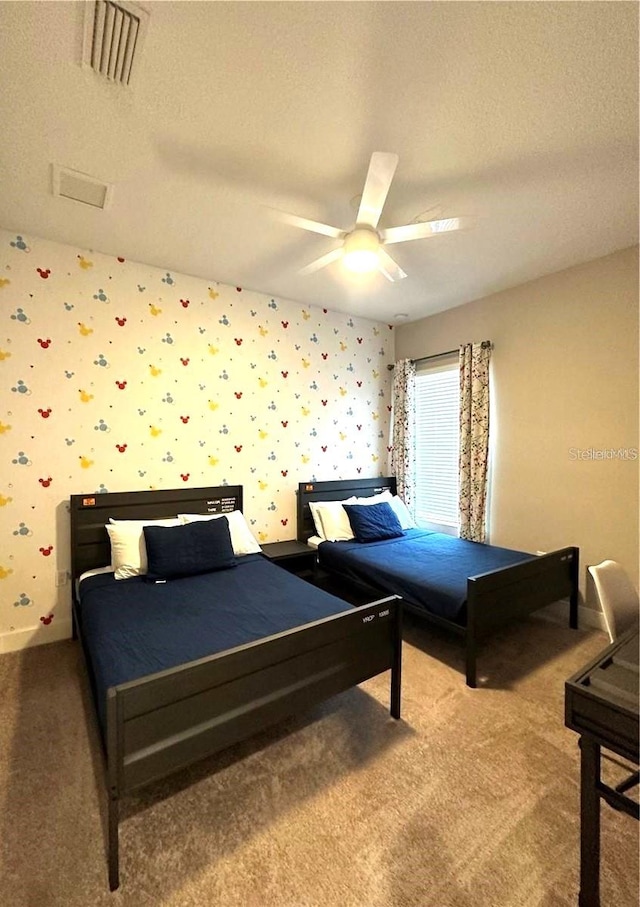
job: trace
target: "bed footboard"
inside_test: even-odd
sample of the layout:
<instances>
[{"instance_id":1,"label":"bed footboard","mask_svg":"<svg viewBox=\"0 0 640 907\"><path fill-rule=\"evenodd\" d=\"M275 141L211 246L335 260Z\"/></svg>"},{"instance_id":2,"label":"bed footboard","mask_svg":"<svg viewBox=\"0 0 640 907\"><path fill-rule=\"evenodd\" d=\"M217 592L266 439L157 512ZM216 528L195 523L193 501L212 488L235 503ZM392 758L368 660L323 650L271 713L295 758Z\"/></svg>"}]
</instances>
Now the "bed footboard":
<instances>
[{"instance_id":1,"label":"bed footboard","mask_svg":"<svg viewBox=\"0 0 640 907\"><path fill-rule=\"evenodd\" d=\"M523 617L543 607L565 598L569 598L569 625L577 629L579 548L567 547L506 568L469 578L467 582L466 671L466 682L469 687L476 687L476 642L510 620Z\"/></svg>"},{"instance_id":2,"label":"bed footboard","mask_svg":"<svg viewBox=\"0 0 640 907\"><path fill-rule=\"evenodd\" d=\"M127 793L238 742L283 719L385 671L391 670L390 715L400 718L401 660L401 598L392 596L231 650L109 689L107 702L108 852L110 889L115 890L119 883L118 828L119 799Z\"/></svg>"}]
</instances>

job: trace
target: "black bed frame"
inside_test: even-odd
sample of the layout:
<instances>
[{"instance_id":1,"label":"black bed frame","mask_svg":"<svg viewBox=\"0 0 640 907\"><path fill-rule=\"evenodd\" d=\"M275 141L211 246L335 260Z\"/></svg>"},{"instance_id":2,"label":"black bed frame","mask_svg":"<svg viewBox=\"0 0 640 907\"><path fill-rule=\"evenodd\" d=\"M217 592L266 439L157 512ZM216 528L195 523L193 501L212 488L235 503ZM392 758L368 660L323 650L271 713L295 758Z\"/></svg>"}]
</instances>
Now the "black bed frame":
<instances>
[{"instance_id":1,"label":"black bed frame","mask_svg":"<svg viewBox=\"0 0 640 907\"><path fill-rule=\"evenodd\" d=\"M108 796L108 866L110 890L119 886L119 859L118 846L119 802L122 796L249 737L275 723L385 671L391 670L390 714L400 718L401 676L401 599L395 595L383 599L333 615L275 635L110 688L107 695L105 749ZM78 577L86 570L110 563L110 547L105 525L109 517L136 519L170 517L182 512L223 513L242 508L242 486L219 487L70 496L73 590ZM73 608L74 634L83 642L82 614L74 593ZM88 672L95 699L95 682L86 649L83 643ZM306 583L300 579L300 593L303 597Z\"/></svg>"},{"instance_id":2,"label":"black bed frame","mask_svg":"<svg viewBox=\"0 0 640 907\"><path fill-rule=\"evenodd\" d=\"M575 547L566 547L511 566L467 578L466 621L463 625L432 614L424 608L403 599L403 608L464 637L466 682L469 687L477 687L477 643L503 625L562 599L569 598L569 626L576 629L578 625L578 583L579 549ZM396 494L396 481L394 477L380 478L301 483L298 488L297 511L297 539L305 544L316 532L308 502L342 500L351 496L366 497L388 490ZM380 589L370 582L369 587L380 595Z\"/></svg>"}]
</instances>

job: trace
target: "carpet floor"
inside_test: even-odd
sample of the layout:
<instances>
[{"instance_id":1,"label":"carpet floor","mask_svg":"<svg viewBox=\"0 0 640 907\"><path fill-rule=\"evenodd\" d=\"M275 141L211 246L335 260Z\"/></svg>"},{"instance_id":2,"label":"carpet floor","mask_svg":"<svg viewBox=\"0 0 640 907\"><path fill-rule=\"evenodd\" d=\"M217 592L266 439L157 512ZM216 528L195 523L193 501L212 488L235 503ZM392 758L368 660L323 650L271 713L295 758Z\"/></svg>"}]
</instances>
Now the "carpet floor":
<instances>
[{"instance_id":1,"label":"carpet floor","mask_svg":"<svg viewBox=\"0 0 640 907\"><path fill-rule=\"evenodd\" d=\"M576 735L564 727L564 680L607 645L605 637L597 631L573 631L538 617L508 628L480 651L481 689L465 687L460 641L409 619L404 644L402 720L394 721L388 713L389 675L384 675L124 800L120 828L121 888L110 894L106 873L105 792L101 754L79 644L69 640L0 657L0 903L5 907L144 907L544 907L577 905L579 853L579 754ZM602 805L602 907L638 906L638 822ZM605 776L622 777L622 767L606 759Z\"/></svg>"}]
</instances>

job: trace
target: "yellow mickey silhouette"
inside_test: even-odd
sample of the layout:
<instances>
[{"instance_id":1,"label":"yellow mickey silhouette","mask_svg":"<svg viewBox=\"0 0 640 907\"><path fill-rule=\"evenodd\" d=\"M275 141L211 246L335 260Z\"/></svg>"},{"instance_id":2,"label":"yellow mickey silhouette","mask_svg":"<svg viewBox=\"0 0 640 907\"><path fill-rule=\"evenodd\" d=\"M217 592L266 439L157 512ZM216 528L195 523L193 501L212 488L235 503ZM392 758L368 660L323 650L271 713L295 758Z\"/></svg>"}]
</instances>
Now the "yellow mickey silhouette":
<instances>
[{"instance_id":1,"label":"yellow mickey silhouette","mask_svg":"<svg viewBox=\"0 0 640 907\"><path fill-rule=\"evenodd\" d=\"M82 389L79 390L80 401L84 403L90 402L95 396Z\"/></svg>"},{"instance_id":2,"label":"yellow mickey silhouette","mask_svg":"<svg viewBox=\"0 0 640 907\"><path fill-rule=\"evenodd\" d=\"M79 458L80 464L83 469L87 469L91 467L94 463L94 461L90 459L85 456L81 455Z\"/></svg>"},{"instance_id":3,"label":"yellow mickey silhouette","mask_svg":"<svg viewBox=\"0 0 640 907\"><path fill-rule=\"evenodd\" d=\"M0 289L3 288L11 282L8 278L0 278Z\"/></svg>"},{"instance_id":4,"label":"yellow mickey silhouette","mask_svg":"<svg viewBox=\"0 0 640 907\"><path fill-rule=\"evenodd\" d=\"M215 411L219 408L219 404L212 400L208 400L208 405L211 411Z\"/></svg>"},{"instance_id":5,"label":"yellow mickey silhouette","mask_svg":"<svg viewBox=\"0 0 640 907\"><path fill-rule=\"evenodd\" d=\"M218 465L219 461L218 457L210 456L209 457L208 459L209 465L214 466Z\"/></svg>"},{"instance_id":6,"label":"yellow mickey silhouette","mask_svg":"<svg viewBox=\"0 0 640 907\"><path fill-rule=\"evenodd\" d=\"M4 566L0 566L0 579L4 579L6 578L14 572L11 568L5 568Z\"/></svg>"},{"instance_id":7,"label":"yellow mickey silhouette","mask_svg":"<svg viewBox=\"0 0 640 907\"><path fill-rule=\"evenodd\" d=\"M7 351L0 350L0 361L2 361L6 359L11 357L11 352Z\"/></svg>"},{"instance_id":8,"label":"yellow mickey silhouette","mask_svg":"<svg viewBox=\"0 0 640 907\"><path fill-rule=\"evenodd\" d=\"M217 299L219 295L219 293L215 290L209 286L208 290L209 294L209 297L213 300Z\"/></svg>"},{"instance_id":9,"label":"yellow mickey silhouette","mask_svg":"<svg viewBox=\"0 0 640 907\"><path fill-rule=\"evenodd\" d=\"M13 501L13 497L6 497L1 494L0 495L0 506L5 506Z\"/></svg>"},{"instance_id":10,"label":"yellow mickey silhouette","mask_svg":"<svg viewBox=\"0 0 640 907\"><path fill-rule=\"evenodd\" d=\"M265 379L261 378L259 378L259 384L262 388L266 387L268 383Z\"/></svg>"},{"instance_id":11,"label":"yellow mickey silhouette","mask_svg":"<svg viewBox=\"0 0 640 907\"><path fill-rule=\"evenodd\" d=\"M5 424L0 421L0 434L3 434L10 430L11 430L12 426L9 424Z\"/></svg>"},{"instance_id":12,"label":"yellow mickey silhouette","mask_svg":"<svg viewBox=\"0 0 640 907\"><path fill-rule=\"evenodd\" d=\"M264 439L267 438L268 434L265 430L261 429L259 429L259 435L260 439Z\"/></svg>"},{"instance_id":13,"label":"yellow mickey silhouette","mask_svg":"<svg viewBox=\"0 0 640 907\"><path fill-rule=\"evenodd\" d=\"M93 333L93 328L88 327L84 323L80 322L78 323L79 333L83 336L88 336Z\"/></svg>"},{"instance_id":14,"label":"yellow mickey silhouette","mask_svg":"<svg viewBox=\"0 0 640 907\"><path fill-rule=\"evenodd\" d=\"M152 425L149 426L150 431L150 435L153 437L157 437L162 433L162 429L156 427Z\"/></svg>"},{"instance_id":15,"label":"yellow mickey silhouette","mask_svg":"<svg viewBox=\"0 0 640 907\"><path fill-rule=\"evenodd\" d=\"M211 344L208 345L209 352L211 355L215 355L219 352L219 348L216 347Z\"/></svg>"},{"instance_id":16,"label":"yellow mickey silhouette","mask_svg":"<svg viewBox=\"0 0 640 907\"><path fill-rule=\"evenodd\" d=\"M159 368L152 364L150 364L149 367L151 376L155 377L159 376L162 372L162 369Z\"/></svg>"},{"instance_id":17,"label":"yellow mickey silhouette","mask_svg":"<svg viewBox=\"0 0 640 907\"><path fill-rule=\"evenodd\" d=\"M81 255L77 255L78 259L79 266L83 269L87 270L93 266L93 262L85 258Z\"/></svg>"},{"instance_id":18,"label":"yellow mickey silhouette","mask_svg":"<svg viewBox=\"0 0 640 907\"><path fill-rule=\"evenodd\" d=\"M268 487L268 483L263 481L264 480L259 480L258 483L260 490L264 490Z\"/></svg>"}]
</instances>

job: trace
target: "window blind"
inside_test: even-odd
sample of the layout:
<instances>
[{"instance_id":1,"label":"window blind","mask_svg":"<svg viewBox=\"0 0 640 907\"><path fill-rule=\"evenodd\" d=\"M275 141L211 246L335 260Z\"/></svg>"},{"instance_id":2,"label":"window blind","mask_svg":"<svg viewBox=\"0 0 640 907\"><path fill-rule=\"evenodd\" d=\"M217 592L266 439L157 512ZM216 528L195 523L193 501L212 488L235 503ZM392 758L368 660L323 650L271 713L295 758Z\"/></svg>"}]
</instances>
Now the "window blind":
<instances>
[{"instance_id":1,"label":"window blind","mask_svg":"<svg viewBox=\"0 0 640 907\"><path fill-rule=\"evenodd\" d=\"M456 355L453 361L449 358L445 363L424 363L416 374L416 517L421 524L426 523L449 527L457 527L459 523L458 502L459 474L459 368Z\"/></svg>"}]
</instances>

